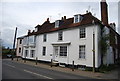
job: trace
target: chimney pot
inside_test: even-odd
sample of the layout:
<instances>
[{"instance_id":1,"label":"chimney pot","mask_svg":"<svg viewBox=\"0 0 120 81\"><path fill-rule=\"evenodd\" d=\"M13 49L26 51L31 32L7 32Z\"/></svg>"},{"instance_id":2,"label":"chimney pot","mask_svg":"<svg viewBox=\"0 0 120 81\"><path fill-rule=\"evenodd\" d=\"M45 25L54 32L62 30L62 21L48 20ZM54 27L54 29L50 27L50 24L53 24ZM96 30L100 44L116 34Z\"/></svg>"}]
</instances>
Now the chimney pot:
<instances>
[{"instance_id":1,"label":"chimney pot","mask_svg":"<svg viewBox=\"0 0 120 81\"><path fill-rule=\"evenodd\" d=\"M47 21L49 21L49 18L47 18Z\"/></svg>"},{"instance_id":2,"label":"chimney pot","mask_svg":"<svg viewBox=\"0 0 120 81\"><path fill-rule=\"evenodd\" d=\"M28 30L28 36L31 32L31 30Z\"/></svg>"},{"instance_id":3,"label":"chimney pot","mask_svg":"<svg viewBox=\"0 0 120 81\"><path fill-rule=\"evenodd\" d=\"M62 20L64 20L63 16L61 19Z\"/></svg>"},{"instance_id":4,"label":"chimney pot","mask_svg":"<svg viewBox=\"0 0 120 81\"><path fill-rule=\"evenodd\" d=\"M64 20L66 20L66 16L64 16Z\"/></svg>"}]
</instances>

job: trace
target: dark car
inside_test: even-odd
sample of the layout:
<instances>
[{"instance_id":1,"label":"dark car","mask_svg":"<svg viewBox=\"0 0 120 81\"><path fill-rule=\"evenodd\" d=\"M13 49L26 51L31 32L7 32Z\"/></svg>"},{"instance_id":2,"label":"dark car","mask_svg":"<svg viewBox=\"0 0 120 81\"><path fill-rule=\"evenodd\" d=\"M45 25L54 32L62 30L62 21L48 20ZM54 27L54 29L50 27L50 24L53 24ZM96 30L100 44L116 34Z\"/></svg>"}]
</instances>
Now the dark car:
<instances>
[{"instance_id":1,"label":"dark car","mask_svg":"<svg viewBox=\"0 0 120 81\"><path fill-rule=\"evenodd\" d=\"M13 56L9 54L8 53L7 58L11 58Z\"/></svg>"}]
</instances>

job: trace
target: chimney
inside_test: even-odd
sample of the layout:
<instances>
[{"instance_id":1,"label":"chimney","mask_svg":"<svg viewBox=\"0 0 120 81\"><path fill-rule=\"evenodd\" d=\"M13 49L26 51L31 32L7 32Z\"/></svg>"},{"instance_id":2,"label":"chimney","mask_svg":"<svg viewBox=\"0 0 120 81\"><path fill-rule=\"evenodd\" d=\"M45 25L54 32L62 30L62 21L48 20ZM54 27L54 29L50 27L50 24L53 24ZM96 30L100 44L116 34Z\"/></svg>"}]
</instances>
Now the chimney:
<instances>
[{"instance_id":1,"label":"chimney","mask_svg":"<svg viewBox=\"0 0 120 81\"><path fill-rule=\"evenodd\" d=\"M116 24L115 23L111 23L109 24L111 28L113 28L116 32Z\"/></svg>"},{"instance_id":2,"label":"chimney","mask_svg":"<svg viewBox=\"0 0 120 81\"><path fill-rule=\"evenodd\" d=\"M100 2L101 6L101 20L104 25L108 25L108 11L107 6L108 6L106 2L106 0L101 0L101 4Z\"/></svg>"},{"instance_id":3,"label":"chimney","mask_svg":"<svg viewBox=\"0 0 120 81\"><path fill-rule=\"evenodd\" d=\"M66 16L64 16L64 20L66 20Z\"/></svg>"},{"instance_id":4,"label":"chimney","mask_svg":"<svg viewBox=\"0 0 120 81\"><path fill-rule=\"evenodd\" d=\"M32 30L28 30L28 35L30 35L31 31Z\"/></svg>"},{"instance_id":5,"label":"chimney","mask_svg":"<svg viewBox=\"0 0 120 81\"><path fill-rule=\"evenodd\" d=\"M49 22L49 18L47 18L48 23Z\"/></svg>"},{"instance_id":6,"label":"chimney","mask_svg":"<svg viewBox=\"0 0 120 81\"><path fill-rule=\"evenodd\" d=\"M61 19L62 20L64 20L63 16Z\"/></svg>"}]
</instances>

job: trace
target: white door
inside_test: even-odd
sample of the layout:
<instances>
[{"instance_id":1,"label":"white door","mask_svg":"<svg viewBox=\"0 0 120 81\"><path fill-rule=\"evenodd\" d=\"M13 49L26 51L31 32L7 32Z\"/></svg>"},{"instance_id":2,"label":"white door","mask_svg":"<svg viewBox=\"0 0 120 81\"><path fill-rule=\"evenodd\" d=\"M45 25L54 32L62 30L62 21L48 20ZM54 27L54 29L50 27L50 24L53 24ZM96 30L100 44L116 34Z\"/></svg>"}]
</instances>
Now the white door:
<instances>
[{"instance_id":1,"label":"white door","mask_svg":"<svg viewBox=\"0 0 120 81\"><path fill-rule=\"evenodd\" d=\"M59 57L59 47L58 46L54 46L54 51L53 56L53 60L58 61Z\"/></svg>"}]
</instances>

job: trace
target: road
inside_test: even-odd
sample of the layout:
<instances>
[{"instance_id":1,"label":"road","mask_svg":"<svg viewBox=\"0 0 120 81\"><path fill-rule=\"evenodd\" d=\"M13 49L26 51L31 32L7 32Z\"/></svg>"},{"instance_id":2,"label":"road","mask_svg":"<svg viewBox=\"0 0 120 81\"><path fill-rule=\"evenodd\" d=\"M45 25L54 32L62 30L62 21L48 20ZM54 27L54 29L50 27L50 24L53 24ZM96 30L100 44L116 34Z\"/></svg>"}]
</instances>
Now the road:
<instances>
[{"instance_id":1,"label":"road","mask_svg":"<svg viewBox=\"0 0 120 81\"><path fill-rule=\"evenodd\" d=\"M77 75L65 73L57 71L51 70L52 69L47 69L39 67L29 65L15 62L10 60L4 59L2 62L2 72L3 70L2 74L2 78L5 79L90 79L90 78Z\"/></svg>"},{"instance_id":2,"label":"road","mask_svg":"<svg viewBox=\"0 0 120 81\"><path fill-rule=\"evenodd\" d=\"M39 67L34 66L21 63L18 63L7 59L3 59L5 60L2 60L2 80L5 81L6 81L7 78L7 81L8 81L12 79L12 81L16 81L18 79L25 79L23 80L27 81L28 78L28 81L32 81L30 80L37 81L35 80L39 81L41 79L43 80L44 78L44 81L47 80L58 80L56 81L62 80L60 79L67 81L65 80L72 81L70 80L75 81L80 81L81 78L82 80L85 79L87 80L88 78L88 81L93 81L93 79L91 78L85 77L78 75L76 75L68 73L57 71L51 69L47 69ZM96 81L108 81L106 80L97 80L99 79L95 80Z\"/></svg>"}]
</instances>

